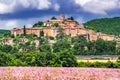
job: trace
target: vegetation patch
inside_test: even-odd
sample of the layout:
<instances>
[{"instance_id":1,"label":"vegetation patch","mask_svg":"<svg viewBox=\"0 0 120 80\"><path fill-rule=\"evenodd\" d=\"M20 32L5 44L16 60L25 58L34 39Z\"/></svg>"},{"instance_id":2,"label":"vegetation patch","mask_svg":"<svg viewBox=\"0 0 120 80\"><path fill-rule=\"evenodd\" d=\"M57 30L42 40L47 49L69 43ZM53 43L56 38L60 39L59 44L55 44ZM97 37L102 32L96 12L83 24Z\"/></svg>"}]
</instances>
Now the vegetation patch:
<instances>
[{"instance_id":1,"label":"vegetation patch","mask_svg":"<svg viewBox=\"0 0 120 80\"><path fill-rule=\"evenodd\" d=\"M114 35L119 36L120 32L120 17L115 17L113 18L108 18L96 19L89 21L85 23L84 24L85 28L90 29L91 29L97 32L101 32L106 34L110 34Z\"/></svg>"}]
</instances>

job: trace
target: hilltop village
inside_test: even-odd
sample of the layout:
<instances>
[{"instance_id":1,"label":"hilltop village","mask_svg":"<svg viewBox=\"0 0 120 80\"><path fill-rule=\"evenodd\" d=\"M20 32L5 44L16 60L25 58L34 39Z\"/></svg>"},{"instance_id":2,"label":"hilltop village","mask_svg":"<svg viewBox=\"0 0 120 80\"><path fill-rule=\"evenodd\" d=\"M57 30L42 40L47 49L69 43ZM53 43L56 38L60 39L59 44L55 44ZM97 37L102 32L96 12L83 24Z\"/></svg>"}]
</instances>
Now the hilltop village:
<instances>
[{"instance_id":1,"label":"hilltop village","mask_svg":"<svg viewBox=\"0 0 120 80\"><path fill-rule=\"evenodd\" d=\"M63 14L61 14L59 19L52 19L45 22L44 21L42 26L46 26L44 27L38 27L26 28L26 34L34 34L38 36L38 37L40 36L40 32L42 31L44 32L44 36L55 37L58 33L59 35L59 28L60 26L63 30L63 31L66 35L70 35L72 37L79 35L87 35L86 39L87 38L89 38L90 41L95 40L99 39L98 38L109 41L112 41L116 39L114 35L112 35L104 34L100 32L96 32L92 30L85 29L83 24L82 23L78 23L77 21L69 19L65 19L65 15ZM17 36L18 35L23 35L24 33L24 28L15 28L11 30L11 35ZM13 44L13 38L4 38L3 40L4 44ZM21 42L27 42L27 39L26 38L22 38L18 41ZM39 41L35 40L35 43L38 44L39 44ZM59 26L55 27L55 25L56 24Z\"/></svg>"},{"instance_id":2,"label":"hilltop village","mask_svg":"<svg viewBox=\"0 0 120 80\"><path fill-rule=\"evenodd\" d=\"M51 36L55 37L58 33L58 26L57 28L55 27L54 26L55 23L58 23L60 27L62 27L64 29L64 33L68 35L69 35L73 36L71 37L83 34L85 34L89 35L90 39L91 40L95 40L99 38L104 39L102 40L107 40L109 41L114 40L114 35L110 35L99 33L94 32L96 31L85 29L82 23L78 24L79 23L75 23L77 22L73 20L65 20L65 18L64 14L62 14L59 19L57 19L53 20L55 19L47 21L43 23L43 26L47 26L50 28L45 27L47 28L41 28L43 27L39 28L34 27L36 28L27 28L26 30L26 34L34 34L38 36L39 36L40 31L43 31L45 36ZM15 29L11 30L11 34L13 34L15 36L19 34L20 35L22 35L24 31L23 32L23 28L13 28Z\"/></svg>"}]
</instances>

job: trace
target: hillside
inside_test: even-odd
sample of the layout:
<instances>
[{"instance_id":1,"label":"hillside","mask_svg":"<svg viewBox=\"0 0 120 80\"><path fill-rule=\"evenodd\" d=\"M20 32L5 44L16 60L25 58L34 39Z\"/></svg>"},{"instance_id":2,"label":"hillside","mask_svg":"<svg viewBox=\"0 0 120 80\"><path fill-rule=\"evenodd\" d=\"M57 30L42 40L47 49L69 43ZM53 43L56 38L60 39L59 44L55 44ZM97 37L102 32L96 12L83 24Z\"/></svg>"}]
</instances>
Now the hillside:
<instances>
[{"instance_id":1,"label":"hillside","mask_svg":"<svg viewBox=\"0 0 120 80\"><path fill-rule=\"evenodd\" d=\"M10 32L10 30L6 30L0 29L0 39L3 38L3 35Z\"/></svg>"},{"instance_id":2,"label":"hillside","mask_svg":"<svg viewBox=\"0 0 120 80\"><path fill-rule=\"evenodd\" d=\"M84 22L85 28L95 30L97 32L101 32L107 34L120 35L120 17L116 17L112 18L108 18L96 19L89 21L85 23Z\"/></svg>"},{"instance_id":3,"label":"hillside","mask_svg":"<svg viewBox=\"0 0 120 80\"><path fill-rule=\"evenodd\" d=\"M0 34L2 34L10 32L10 30L6 30L0 29Z\"/></svg>"}]
</instances>

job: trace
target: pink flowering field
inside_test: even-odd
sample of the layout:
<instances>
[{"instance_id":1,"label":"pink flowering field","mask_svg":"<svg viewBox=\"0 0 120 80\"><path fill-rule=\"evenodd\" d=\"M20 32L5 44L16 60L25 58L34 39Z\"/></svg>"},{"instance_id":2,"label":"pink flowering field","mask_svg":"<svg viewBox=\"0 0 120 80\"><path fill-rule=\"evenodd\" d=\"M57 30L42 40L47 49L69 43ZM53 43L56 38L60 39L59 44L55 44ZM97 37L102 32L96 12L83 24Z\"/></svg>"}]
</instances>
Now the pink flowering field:
<instances>
[{"instance_id":1,"label":"pink flowering field","mask_svg":"<svg viewBox=\"0 0 120 80\"><path fill-rule=\"evenodd\" d=\"M55 67L0 67L0 80L120 80L120 69L116 69L100 68L66 68L60 67L62 68L57 67L59 68Z\"/></svg>"}]
</instances>

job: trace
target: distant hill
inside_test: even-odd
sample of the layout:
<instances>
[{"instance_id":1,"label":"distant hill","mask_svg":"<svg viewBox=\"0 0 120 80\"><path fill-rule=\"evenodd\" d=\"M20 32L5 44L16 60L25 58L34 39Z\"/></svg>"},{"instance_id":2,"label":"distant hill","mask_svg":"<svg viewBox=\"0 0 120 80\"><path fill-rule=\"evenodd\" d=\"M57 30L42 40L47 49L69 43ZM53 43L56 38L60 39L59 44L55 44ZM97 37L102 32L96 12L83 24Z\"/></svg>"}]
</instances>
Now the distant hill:
<instances>
[{"instance_id":1,"label":"distant hill","mask_svg":"<svg viewBox=\"0 0 120 80\"><path fill-rule=\"evenodd\" d=\"M3 35L10 32L10 30L6 30L0 29L0 39L4 37Z\"/></svg>"},{"instance_id":2,"label":"distant hill","mask_svg":"<svg viewBox=\"0 0 120 80\"><path fill-rule=\"evenodd\" d=\"M84 24L85 28L90 29L91 29L97 32L101 32L106 34L119 35L120 35L120 17L115 17L113 18L106 18L96 19L89 21L85 23Z\"/></svg>"},{"instance_id":3,"label":"distant hill","mask_svg":"<svg viewBox=\"0 0 120 80\"><path fill-rule=\"evenodd\" d=\"M10 30L6 30L0 29L0 34L2 34L10 32Z\"/></svg>"}]
</instances>

